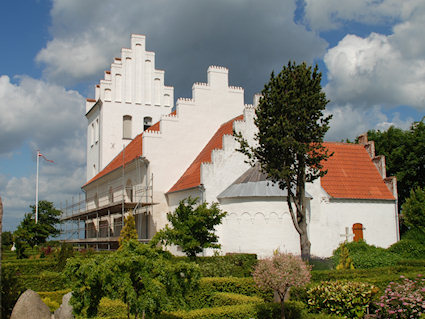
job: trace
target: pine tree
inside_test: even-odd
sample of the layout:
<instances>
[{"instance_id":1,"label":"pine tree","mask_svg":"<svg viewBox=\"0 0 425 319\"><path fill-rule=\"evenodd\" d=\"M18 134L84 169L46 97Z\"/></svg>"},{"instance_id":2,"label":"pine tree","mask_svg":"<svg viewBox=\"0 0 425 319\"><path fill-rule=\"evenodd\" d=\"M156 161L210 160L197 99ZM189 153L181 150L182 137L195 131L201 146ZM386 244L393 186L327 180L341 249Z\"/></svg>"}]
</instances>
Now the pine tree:
<instances>
[{"instance_id":1,"label":"pine tree","mask_svg":"<svg viewBox=\"0 0 425 319\"><path fill-rule=\"evenodd\" d=\"M310 259L310 248L311 244L308 237L305 196L305 182L311 182L327 173L323 169L323 163L330 155L322 144L324 136L328 129L331 116L324 117L323 112L328 102L321 86L321 75L317 66L313 69L304 63L300 65L289 62L276 77L272 72L270 80L265 86L262 92L262 97L256 111L256 117L254 121L258 129L255 139L258 143L257 147L250 146L240 133L234 132L235 137L239 141L241 146L240 151L248 156L252 165L259 163L262 171L267 173L268 179L277 184L288 192L287 203L294 226L300 237L301 255L304 261Z\"/></svg>"},{"instance_id":2,"label":"pine tree","mask_svg":"<svg viewBox=\"0 0 425 319\"><path fill-rule=\"evenodd\" d=\"M120 234L119 241L119 245L121 248L123 244L131 240L137 240L138 238L137 229L136 231L135 221L134 217L132 213L130 213L126 216L124 220L124 226L121 231Z\"/></svg>"}]
</instances>

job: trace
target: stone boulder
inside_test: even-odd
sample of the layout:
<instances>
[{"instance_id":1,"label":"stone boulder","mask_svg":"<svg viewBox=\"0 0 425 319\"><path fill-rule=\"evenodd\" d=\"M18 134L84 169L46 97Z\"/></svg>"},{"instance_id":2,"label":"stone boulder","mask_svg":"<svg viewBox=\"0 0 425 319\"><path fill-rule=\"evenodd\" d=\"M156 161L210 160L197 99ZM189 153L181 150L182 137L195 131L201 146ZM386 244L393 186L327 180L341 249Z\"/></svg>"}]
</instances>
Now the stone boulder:
<instances>
[{"instance_id":1,"label":"stone boulder","mask_svg":"<svg viewBox=\"0 0 425 319\"><path fill-rule=\"evenodd\" d=\"M48 306L44 303L39 295L35 292L31 290L26 290L19 298L13 309L10 319L51 319L51 314Z\"/></svg>"},{"instance_id":2,"label":"stone boulder","mask_svg":"<svg viewBox=\"0 0 425 319\"><path fill-rule=\"evenodd\" d=\"M70 293L65 294L62 299L62 303L60 307L54 312L54 319L74 319L74 317L73 312L72 314L73 309L70 303L70 299L72 295L72 292L68 292Z\"/></svg>"}]
</instances>

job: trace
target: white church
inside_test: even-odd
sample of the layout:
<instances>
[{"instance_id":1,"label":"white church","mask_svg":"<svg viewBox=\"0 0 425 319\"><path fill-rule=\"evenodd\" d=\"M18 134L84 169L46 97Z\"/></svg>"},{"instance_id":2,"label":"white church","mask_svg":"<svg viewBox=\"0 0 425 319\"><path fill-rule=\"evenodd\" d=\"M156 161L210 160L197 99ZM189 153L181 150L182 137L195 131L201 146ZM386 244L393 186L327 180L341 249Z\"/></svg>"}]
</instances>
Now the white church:
<instances>
[{"instance_id":1,"label":"white church","mask_svg":"<svg viewBox=\"0 0 425 319\"><path fill-rule=\"evenodd\" d=\"M218 202L227 215L216 229L221 247L220 253L256 253L259 257L270 256L275 249L300 254L299 237L292 223L286 201L286 192L266 180L264 175L244 162L244 155L235 150L240 146L233 136L233 131L240 132L252 144L256 129L253 120L260 96L254 96L252 104L244 104L244 89L228 84L228 69L211 65L207 71L207 83L193 83L191 99L179 98L174 106L174 88L164 85L164 71L155 69L155 54L146 50L146 40L144 35L131 35L131 48L122 48L121 57L115 59L95 90L95 99L86 99L87 133L87 182L82 187L85 197L79 205L73 203L72 209L64 214L63 219L73 221L78 228L79 238L69 241L99 248L115 249L125 214L134 212L140 242L148 242L167 222L166 214L178 206L179 201L190 196L209 203ZM306 185L307 196L308 228L312 255L327 258L342 241L364 239L367 243L386 248L398 240L397 190L395 177L386 177L385 157L375 154L374 143L362 134L358 144L327 142L326 147L335 154L325 163L328 175ZM204 255L211 255L213 250L205 250Z\"/></svg>"}]
</instances>

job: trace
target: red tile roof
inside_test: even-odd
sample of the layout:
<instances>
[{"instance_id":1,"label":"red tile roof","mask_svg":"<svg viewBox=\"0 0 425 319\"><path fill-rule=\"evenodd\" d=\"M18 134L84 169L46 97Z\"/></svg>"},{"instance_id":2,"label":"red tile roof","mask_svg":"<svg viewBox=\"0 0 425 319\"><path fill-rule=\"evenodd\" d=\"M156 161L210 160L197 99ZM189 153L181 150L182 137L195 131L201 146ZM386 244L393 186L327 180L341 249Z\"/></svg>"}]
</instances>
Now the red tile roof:
<instances>
[{"instance_id":1,"label":"red tile roof","mask_svg":"<svg viewBox=\"0 0 425 319\"><path fill-rule=\"evenodd\" d=\"M221 126L203 149L185 172L172 188L167 192L169 193L195 187L200 185L200 168L202 163L207 162L211 162L211 154L214 149L221 149L224 135L233 135L233 125L234 121L241 120L243 119L243 114L237 117L221 125Z\"/></svg>"},{"instance_id":2,"label":"red tile roof","mask_svg":"<svg viewBox=\"0 0 425 319\"><path fill-rule=\"evenodd\" d=\"M136 136L124 149L124 160L123 157L122 151L101 171L85 184L83 187L91 183L105 175L119 168L124 164L124 165L129 163L139 156L142 156L142 148L143 132ZM148 129L145 131L160 131L160 121L158 121ZM172 115L176 115L176 110L169 114Z\"/></svg>"},{"instance_id":3,"label":"red tile roof","mask_svg":"<svg viewBox=\"0 0 425 319\"><path fill-rule=\"evenodd\" d=\"M339 143L325 142L324 144L328 149L330 153L334 152L334 155L324 162L324 169L329 170L325 176L321 178L321 185L328 194L334 198L361 199L377 199L394 200L393 194L386 185L383 179L363 145L357 144Z\"/></svg>"}]
</instances>

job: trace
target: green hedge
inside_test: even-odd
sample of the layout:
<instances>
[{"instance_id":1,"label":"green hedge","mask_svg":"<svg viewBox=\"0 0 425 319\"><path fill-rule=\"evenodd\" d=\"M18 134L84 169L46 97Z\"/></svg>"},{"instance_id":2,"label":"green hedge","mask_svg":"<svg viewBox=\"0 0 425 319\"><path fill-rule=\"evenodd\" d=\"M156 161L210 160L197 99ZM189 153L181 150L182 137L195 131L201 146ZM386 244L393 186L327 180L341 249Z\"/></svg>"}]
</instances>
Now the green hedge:
<instances>
[{"instance_id":1,"label":"green hedge","mask_svg":"<svg viewBox=\"0 0 425 319\"><path fill-rule=\"evenodd\" d=\"M51 272L44 271L38 275L27 275L19 276L18 279L22 286L26 289L31 289L35 291L55 291L64 289L69 288L66 283L66 279L61 273Z\"/></svg>"},{"instance_id":2,"label":"green hedge","mask_svg":"<svg viewBox=\"0 0 425 319\"><path fill-rule=\"evenodd\" d=\"M409 239L403 239L399 241L390 246L387 250L392 253L399 255L401 258L408 259L421 259L425 258L425 245L422 243Z\"/></svg>"},{"instance_id":3,"label":"green hedge","mask_svg":"<svg viewBox=\"0 0 425 319\"><path fill-rule=\"evenodd\" d=\"M205 278L201 278L198 290L191 293L186 296L189 309L196 309L213 306L213 296L218 292L239 294L247 296L256 296L268 301L273 301L273 296L272 292L266 293L257 288L252 277L247 278L227 277L207 277Z\"/></svg>"},{"instance_id":4,"label":"green hedge","mask_svg":"<svg viewBox=\"0 0 425 319\"><path fill-rule=\"evenodd\" d=\"M195 259L191 259L187 257L175 257L175 260L182 260L182 259L186 262L195 262L200 266L201 276L204 277L251 277L253 269L257 262L257 256L254 254L230 254L223 256L199 257Z\"/></svg>"},{"instance_id":5,"label":"green hedge","mask_svg":"<svg viewBox=\"0 0 425 319\"><path fill-rule=\"evenodd\" d=\"M22 260L6 261L2 263L2 268L4 269L8 268L13 269L14 272L20 275L35 275L39 274L44 271L55 271L57 263L52 259L20 259Z\"/></svg>"},{"instance_id":6,"label":"green hedge","mask_svg":"<svg viewBox=\"0 0 425 319\"><path fill-rule=\"evenodd\" d=\"M208 319L246 319L250 318L257 319L276 319L280 318L280 304L276 303L264 303L260 304L249 304L226 306L199 309L188 311L179 311L168 313L162 313L155 318L159 319L199 319L203 318ZM323 314L311 314L307 313L305 304L299 302L289 301L285 303L285 316L289 319L326 319L339 318L339 317Z\"/></svg>"},{"instance_id":7,"label":"green hedge","mask_svg":"<svg viewBox=\"0 0 425 319\"><path fill-rule=\"evenodd\" d=\"M262 303L264 302L262 298L255 296L248 296L240 294L221 292L217 292L219 293L215 293L212 297L213 302L213 306L217 307L222 306L236 305L241 304Z\"/></svg>"}]
</instances>

